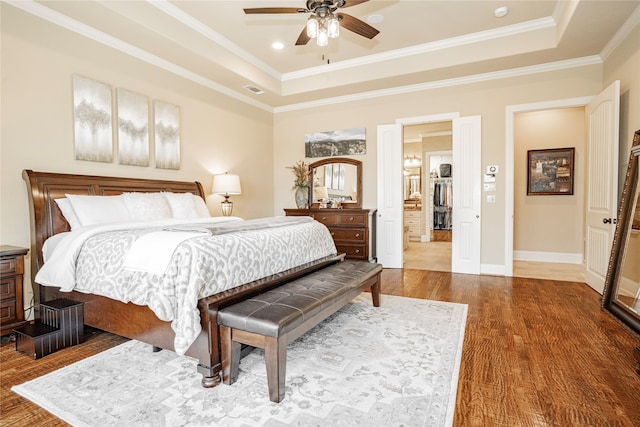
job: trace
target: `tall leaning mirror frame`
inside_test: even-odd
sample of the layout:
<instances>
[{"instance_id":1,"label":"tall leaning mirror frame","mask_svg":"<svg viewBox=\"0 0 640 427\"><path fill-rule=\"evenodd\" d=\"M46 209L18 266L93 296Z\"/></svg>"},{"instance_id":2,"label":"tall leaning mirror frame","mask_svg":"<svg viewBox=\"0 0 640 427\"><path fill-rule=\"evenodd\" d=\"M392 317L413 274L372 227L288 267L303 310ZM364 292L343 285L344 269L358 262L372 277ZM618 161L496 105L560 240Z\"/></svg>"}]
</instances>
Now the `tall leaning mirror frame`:
<instances>
[{"instance_id":1,"label":"tall leaning mirror frame","mask_svg":"<svg viewBox=\"0 0 640 427\"><path fill-rule=\"evenodd\" d=\"M329 206L340 206L344 209L355 208L361 208L362 204L362 161L347 158L331 157L314 162L309 165L309 168L312 186L310 190L311 194L310 200L312 208L320 207L321 203L325 204L330 200Z\"/></svg>"},{"instance_id":2,"label":"tall leaning mirror frame","mask_svg":"<svg viewBox=\"0 0 640 427\"><path fill-rule=\"evenodd\" d=\"M639 174L640 148L640 130L637 130L634 136L622 193L621 197L613 243L603 295L602 307L610 312L640 335L640 195Z\"/></svg>"}]
</instances>

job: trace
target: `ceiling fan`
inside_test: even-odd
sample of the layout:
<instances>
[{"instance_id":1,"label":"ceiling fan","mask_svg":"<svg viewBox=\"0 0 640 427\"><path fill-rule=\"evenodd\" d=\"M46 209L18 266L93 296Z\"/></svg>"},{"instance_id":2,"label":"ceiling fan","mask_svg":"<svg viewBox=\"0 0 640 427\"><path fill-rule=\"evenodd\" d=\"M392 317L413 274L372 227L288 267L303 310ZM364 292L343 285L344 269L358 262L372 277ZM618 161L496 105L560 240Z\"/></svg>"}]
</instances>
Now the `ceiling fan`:
<instances>
[{"instance_id":1,"label":"ceiling fan","mask_svg":"<svg viewBox=\"0 0 640 427\"><path fill-rule=\"evenodd\" d=\"M340 26L364 37L371 39L377 35L379 31L363 21L350 15L338 11L338 9L354 6L370 0L307 0L306 4L306 8L284 7L246 8L243 11L247 14L273 14L310 13L311 15L308 19L305 27L300 34L295 44L298 45L306 45L311 38L316 38L318 46L327 46L329 38L338 38Z\"/></svg>"}]
</instances>

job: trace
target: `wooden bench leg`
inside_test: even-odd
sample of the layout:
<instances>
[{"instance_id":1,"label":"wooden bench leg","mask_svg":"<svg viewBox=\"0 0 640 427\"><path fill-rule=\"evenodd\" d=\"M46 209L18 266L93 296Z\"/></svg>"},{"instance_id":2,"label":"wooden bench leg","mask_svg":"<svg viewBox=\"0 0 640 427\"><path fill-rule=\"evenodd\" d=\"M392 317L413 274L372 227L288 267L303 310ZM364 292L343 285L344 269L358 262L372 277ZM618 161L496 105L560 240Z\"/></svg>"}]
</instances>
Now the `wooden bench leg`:
<instances>
[{"instance_id":1,"label":"wooden bench leg","mask_svg":"<svg viewBox=\"0 0 640 427\"><path fill-rule=\"evenodd\" d=\"M265 337L265 359L270 401L278 403L284 399L285 391L286 365L286 351L287 341L285 335L279 338L269 337Z\"/></svg>"},{"instance_id":2,"label":"wooden bench leg","mask_svg":"<svg viewBox=\"0 0 640 427\"><path fill-rule=\"evenodd\" d=\"M379 272L376 276L376 282L372 285L370 289L372 296L373 306L375 307L379 307L380 305L380 299L381 285L380 274Z\"/></svg>"},{"instance_id":3,"label":"wooden bench leg","mask_svg":"<svg viewBox=\"0 0 640 427\"><path fill-rule=\"evenodd\" d=\"M232 335L233 329L225 326L220 326L221 348L221 358L223 383L229 385L233 384L238 378L239 367L241 351L241 344L232 340Z\"/></svg>"}]
</instances>

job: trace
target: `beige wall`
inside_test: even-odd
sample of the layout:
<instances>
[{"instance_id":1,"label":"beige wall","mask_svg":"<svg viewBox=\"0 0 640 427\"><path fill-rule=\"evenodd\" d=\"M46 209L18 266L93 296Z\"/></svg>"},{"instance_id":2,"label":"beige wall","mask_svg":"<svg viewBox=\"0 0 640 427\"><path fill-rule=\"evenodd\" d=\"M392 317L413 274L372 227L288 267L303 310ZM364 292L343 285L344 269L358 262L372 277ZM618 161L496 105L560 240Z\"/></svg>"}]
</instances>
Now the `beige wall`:
<instances>
[{"instance_id":1,"label":"beige wall","mask_svg":"<svg viewBox=\"0 0 640 427\"><path fill-rule=\"evenodd\" d=\"M630 150L634 132L640 129L640 25L636 27L625 39L605 60L603 70L603 88L609 86L614 80L620 80L621 101L620 106L621 111L620 130L619 184L619 193L621 193L629 157Z\"/></svg>"},{"instance_id":2,"label":"beige wall","mask_svg":"<svg viewBox=\"0 0 640 427\"><path fill-rule=\"evenodd\" d=\"M272 114L237 101L190 82L75 34L2 3L1 8L2 47L1 52L2 75L0 171L0 243L29 247L30 237L27 192L21 173L23 169L58 172L193 181L201 181L207 192L211 190L212 173L230 172L240 174L243 194L232 198L235 214L247 218L269 216L273 213L272 138ZM80 74L111 85L113 89L123 88L180 106L181 120L181 170L163 170L152 167L122 166L118 164L74 160L71 74ZM208 196L208 205L213 215L220 215L221 196ZM24 290L31 295L28 281Z\"/></svg>"},{"instance_id":3,"label":"beige wall","mask_svg":"<svg viewBox=\"0 0 640 427\"><path fill-rule=\"evenodd\" d=\"M515 135L514 160L514 251L551 252L573 254L583 254L583 228L585 161L585 107L571 108L521 113L515 115L514 122ZM575 147L574 195L527 195L527 151L532 150Z\"/></svg>"},{"instance_id":4,"label":"beige wall","mask_svg":"<svg viewBox=\"0 0 640 427\"><path fill-rule=\"evenodd\" d=\"M363 207L376 208L376 125L394 123L395 119L453 112L459 112L461 116L482 115L482 170L488 165L505 166L505 110L506 106L551 100L596 95L602 88L601 67L596 65L452 87L418 91L411 93L343 103L295 111L276 113L274 121L274 143L275 213L281 213L282 209L292 207L294 202L290 191L292 176L284 167L304 157L304 134L312 131L365 127L367 134L367 155L353 157L363 161ZM496 178L496 203L488 204L483 198L482 211L482 248L481 263L487 265L504 265L504 230L505 212L504 173L499 173Z\"/></svg>"}]
</instances>

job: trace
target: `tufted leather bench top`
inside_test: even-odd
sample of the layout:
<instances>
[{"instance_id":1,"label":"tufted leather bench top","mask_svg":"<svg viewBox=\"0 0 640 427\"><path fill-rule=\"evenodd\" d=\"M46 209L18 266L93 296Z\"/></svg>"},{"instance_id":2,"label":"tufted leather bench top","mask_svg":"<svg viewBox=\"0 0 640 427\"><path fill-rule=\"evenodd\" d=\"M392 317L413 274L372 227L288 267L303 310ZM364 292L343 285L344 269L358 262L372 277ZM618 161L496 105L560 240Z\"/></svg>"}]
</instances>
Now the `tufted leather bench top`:
<instances>
[{"instance_id":1,"label":"tufted leather bench top","mask_svg":"<svg viewBox=\"0 0 640 427\"><path fill-rule=\"evenodd\" d=\"M353 297L353 290L357 289L361 284L377 274L382 270L382 266L378 264L355 260L345 260L271 290L252 298L222 309L218 312L218 324L265 336L279 337L294 329L327 307L337 304L343 305L349 302Z\"/></svg>"}]
</instances>

